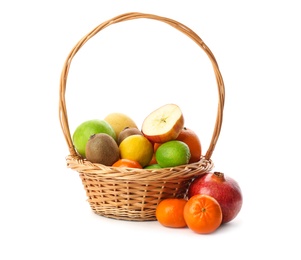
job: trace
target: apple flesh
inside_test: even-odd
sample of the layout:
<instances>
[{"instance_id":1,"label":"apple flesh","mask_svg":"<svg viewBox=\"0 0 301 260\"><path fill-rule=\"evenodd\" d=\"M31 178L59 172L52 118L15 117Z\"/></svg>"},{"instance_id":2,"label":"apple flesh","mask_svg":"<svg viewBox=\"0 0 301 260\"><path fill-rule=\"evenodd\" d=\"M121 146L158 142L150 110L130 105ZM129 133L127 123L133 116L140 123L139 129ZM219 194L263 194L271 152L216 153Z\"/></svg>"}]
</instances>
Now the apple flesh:
<instances>
[{"instance_id":1,"label":"apple flesh","mask_svg":"<svg viewBox=\"0 0 301 260\"><path fill-rule=\"evenodd\" d=\"M167 104L155 110L147 116L143 122L142 126L141 131L145 137L149 140L154 143L161 143L176 139L180 133L184 126L184 118L181 109L175 104Z\"/></svg>"},{"instance_id":2,"label":"apple flesh","mask_svg":"<svg viewBox=\"0 0 301 260\"><path fill-rule=\"evenodd\" d=\"M236 181L220 172L206 172L205 174L200 176L193 180L189 187L188 192L188 199L194 195L199 194L205 194L210 196L216 199L219 203L221 207L223 215L222 223L226 223L231 221L237 216L241 209L243 200L241 189Z\"/></svg>"}]
</instances>

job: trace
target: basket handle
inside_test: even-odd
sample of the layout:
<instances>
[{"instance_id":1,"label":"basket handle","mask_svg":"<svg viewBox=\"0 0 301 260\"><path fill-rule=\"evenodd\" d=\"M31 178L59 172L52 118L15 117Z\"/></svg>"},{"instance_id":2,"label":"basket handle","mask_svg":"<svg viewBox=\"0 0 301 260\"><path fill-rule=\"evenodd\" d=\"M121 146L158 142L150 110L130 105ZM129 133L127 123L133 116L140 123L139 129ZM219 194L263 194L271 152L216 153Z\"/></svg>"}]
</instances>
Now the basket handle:
<instances>
[{"instance_id":1,"label":"basket handle","mask_svg":"<svg viewBox=\"0 0 301 260\"><path fill-rule=\"evenodd\" d=\"M218 105L217 116L213 133L209 147L205 155L205 159L209 160L211 157L216 145L221 129L225 96L225 91L223 79L216 60L212 52L199 36L196 33L186 26L174 20L168 18L155 15L135 12L130 12L117 16L102 23L95 28L81 39L74 47L69 54L63 66L63 69L61 73L60 84L59 116L60 122L69 150L71 156L77 156L71 137L67 115L65 96L67 78L72 59L79 50L86 42L100 31L113 24L129 20L144 18L156 20L166 23L180 31L189 37L202 48L209 58L212 64L216 79L218 90Z\"/></svg>"}]
</instances>

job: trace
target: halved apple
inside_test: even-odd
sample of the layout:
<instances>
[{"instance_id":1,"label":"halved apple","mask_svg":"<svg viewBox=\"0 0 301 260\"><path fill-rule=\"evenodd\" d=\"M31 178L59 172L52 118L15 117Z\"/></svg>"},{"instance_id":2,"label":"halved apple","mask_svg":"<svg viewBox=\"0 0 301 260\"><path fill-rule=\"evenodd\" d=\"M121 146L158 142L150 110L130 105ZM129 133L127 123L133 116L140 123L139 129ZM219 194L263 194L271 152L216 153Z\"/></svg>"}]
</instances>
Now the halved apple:
<instances>
[{"instance_id":1,"label":"halved apple","mask_svg":"<svg viewBox=\"0 0 301 260\"><path fill-rule=\"evenodd\" d=\"M161 143L166 142L170 140L176 139L184 126L184 119L183 114L181 110L178 105L174 104L167 104L155 110L147 116L143 122L141 131L146 138L152 142L157 143Z\"/></svg>"}]
</instances>

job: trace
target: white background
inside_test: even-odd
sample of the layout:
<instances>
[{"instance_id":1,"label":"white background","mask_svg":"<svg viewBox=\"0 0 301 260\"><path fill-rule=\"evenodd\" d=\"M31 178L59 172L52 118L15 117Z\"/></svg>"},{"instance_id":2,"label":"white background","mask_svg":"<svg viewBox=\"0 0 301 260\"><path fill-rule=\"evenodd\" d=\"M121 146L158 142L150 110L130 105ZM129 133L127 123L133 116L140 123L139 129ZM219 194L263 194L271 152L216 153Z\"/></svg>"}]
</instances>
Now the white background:
<instances>
[{"instance_id":1,"label":"white background","mask_svg":"<svg viewBox=\"0 0 301 260\"><path fill-rule=\"evenodd\" d=\"M91 1L29 1L1 1L0 8L1 45L0 52L1 169L0 194L0 259L146 259L270 259L277 257L288 259L300 259L299 240L301 228L300 219L300 90L300 29L301 19L298 1L156 1ZM131 222L109 219L95 215L90 209L78 173L67 168L65 161L68 151L59 123L58 110L60 73L68 53L82 37L103 21L123 13L133 11L156 14L174 19L188 26L200 36L215 55L225 82L226 98L222 131L212 158L216 169L237 180L243 192L244 200L243 208L236 219L209 235L198 235L187 229L170 229L162 227L158 222ZM194 128L199 134L205 152L209 143L216 114L217 92L211 65L201 49L188 38L171 27L155 21L136 20L112 26L101 32L87 43L74 59L68 80L66 96L69 122L72 129L83 120L103 117L110 112L119 111L127 113L141 126L143 117L159 105L170 102L179 103L183 111L187 126Z\"/></svg>"}]
</instances>

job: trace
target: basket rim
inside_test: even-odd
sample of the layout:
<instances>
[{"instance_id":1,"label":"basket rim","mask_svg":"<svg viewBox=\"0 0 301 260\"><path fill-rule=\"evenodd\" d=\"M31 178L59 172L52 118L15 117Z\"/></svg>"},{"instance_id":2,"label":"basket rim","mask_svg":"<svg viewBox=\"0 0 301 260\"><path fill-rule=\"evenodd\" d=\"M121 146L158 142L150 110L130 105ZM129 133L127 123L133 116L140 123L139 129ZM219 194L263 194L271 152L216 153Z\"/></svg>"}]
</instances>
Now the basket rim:
<instances>
[{"instance_id":1,"label":"basket rim","mask_svg":"<svg viewBox=\"0 0 301 260\"><path fill-rule=\"evenodd\" d=\"M198 162L172 167L157 169L143 169L135 168L119 167L107 166L102 164L96 163L92 163L89 161L80 157L79 155L68 155L66 158L67 163L67 167L76 171L82 174L89 175L89 178L101 179L103 181L107 180L108 182L117 181L126 181L133 182L131 181L142 183L156 182L160 181L165 183L171 181L176 182L180 182L184 180L190 180L195 177L207 171L209 171L214 167L214 163L211 159L207 160L203 155Z\"/></svg>"},{"instance_id":2,"label":"basket rim","mask_svg":"<svg viewBox=\"0 0 301 260\"><path fill-rule=\"evenodd\" d=\"M77 157L78 155L76 151L71 137L67 113L65 95L68 75L71 64L73 58L83 45L90 39L102 30L110 25L125 21L143 18L155 20L163 22L175 28L190 38L206 53L212 64L216 80L218 92L218 103L217 114L214 129L209 146L205 154L204 158L209 161L212 155L219 137L223 119L223 113L225 98L225 89L223 79L217 62L213 54L209 48L199 36L191 29L178 21L165 17L152 14L136 12L129 12L114 17L100 24L82 38L72 49L66 59L61 73L59 95L59 118L61 127L69 150L70 156Z\"/></svg>"}]
</instances>

